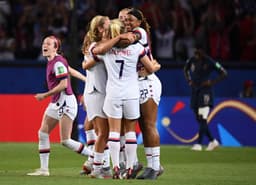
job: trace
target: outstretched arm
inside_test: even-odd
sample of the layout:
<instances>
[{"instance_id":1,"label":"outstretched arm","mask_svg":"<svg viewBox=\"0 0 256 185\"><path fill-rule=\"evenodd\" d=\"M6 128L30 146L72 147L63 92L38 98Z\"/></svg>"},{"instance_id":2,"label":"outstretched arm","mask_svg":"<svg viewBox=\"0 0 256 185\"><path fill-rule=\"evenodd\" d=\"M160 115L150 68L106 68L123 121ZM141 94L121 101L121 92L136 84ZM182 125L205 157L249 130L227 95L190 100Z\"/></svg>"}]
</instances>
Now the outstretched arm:
<instances>
[{"instance_id":1,"label":"outstretched arm","mask_svg":"<svg viewBox=\"0 0 256 185\"><path fill-rule=\"evenodd\" d=\"M86 80L86 76L81 73L73 68L69 66L68 68L70 75L85 82Z\"/></svg>"}]
</instances>

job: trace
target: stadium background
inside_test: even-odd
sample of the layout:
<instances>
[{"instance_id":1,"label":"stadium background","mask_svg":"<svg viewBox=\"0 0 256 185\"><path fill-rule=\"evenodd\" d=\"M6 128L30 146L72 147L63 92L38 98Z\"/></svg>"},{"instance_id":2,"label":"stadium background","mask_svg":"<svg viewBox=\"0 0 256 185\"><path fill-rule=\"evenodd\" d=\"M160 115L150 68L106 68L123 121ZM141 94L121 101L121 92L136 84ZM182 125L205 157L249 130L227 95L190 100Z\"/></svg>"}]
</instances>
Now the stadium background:
<instances>
[{"instance_id":1,"label":"stadium background","mask_svg":"<svg viewBox=\"0 0 256 185\"><path fill-rule=\"evenodd\" d=\"M0 74L4 76L0 81L1 85L0 90L1 93L0 98L1 105L0 112L1 116L0 133L0 141L13 142L33 142L37 141L37 131L40 125L41 119L44 109L49 101L48 99L41 102L37 102L33 94L37 92L45 91L43 84L45 76L45 70L44 66L26 66L26 68L23 66L2 66L0 69ZM255 98L239 98L239 89L241 85L230 85L233 83L242 84L244 79L250 78L255 80L255 71L250 69L237 70L235 69L229 69L229 77L223 82L217 85L215 89L216 99L214 113L210 121L210 126L214 133L224 146L256 146L256 114L255 112L256 102ZM176 68L164 69L157 73L163 84L163 95L160 104L157 124L161 137L161 144L192 144L195 140L197 132L197 125L192 112L189 108L189 89L184 79L182 68ZM78 137L81 142L86 142L83 130L83 123L86 113L81 105L79 108L79 114L76 123L73 137ZM59 141L58 131L56 129L52 137L52 141ZM82 92L78 96L83 92L84 84L79 82L78 92ZM140 133L138 133L140 143L142 142Z\"/></svg>"},{"instance_id":2,"label":"stadium background","mask_svg":"<svg viewBox=\"0 0 256 185\"><path fill-rule=\"evenodd\" d=\"M24 41L33 43L31 40L22 40L22 36L30 38L32 32L28 28L32 25L27 23L22 24L21 18L26 8L36 7L42 1L25 1L0 1L0 12L6 12L5 3L10 2L12 12L6 16L6 21L1 21L1 30L7 31L7 35L16 41L16 48L14 52L15 60L7 60L0 57L0 100L1 104L0 111L1 120L0 129L0 142L37 142L37 131L40 125L41 119L44 110L50 99L38 103L33 96L35 93L45 91L45 62L40 57L38 46L28 47L24 49L20 44ZM244 81L249 80L256 82L256 58L246 58L246 54L251 50L255 57L255 43L251 48L235 47L237 43L233 44L232 51L227 59L227 55L215 55L214 49L208 49L209 53L215 58L219 60L227 69L229 74L227 79L216 86L215 91L216 100L215 104L216 108L211 114L210 126L214 133L224 146L256 146L256 111L255 113L256 102L255 98L240 98L239 94L242 90ZM162 65L162 69L157 73L163 85L163 94L159 109L159 114L157 124L161 137L161 144L193 144L197 135L197 124L189 107L189 88L185 82L183 75L182 68L186 59L188 54L180 53L175 50L173 58L164 58L158 57L159 61ZM81 55L79 50L83 33L79 29L84 29L85 24L81 27L81 22L86 20L73 13L83 8L76 9L78 4L75 3L71 6L72 2L77 2L81 3L83 1L53 1L53 3L66 3L72 7L68 13L70 21L68 29L63 38L64 50L70 60L70 65L82 71L80 65L82 60ZM73 137L76 137L86 143L82 129L83 120L86 114L80 105L79 114L73 132ZM239 11L239 21L240 15L249 14L255 16L251 11L255 5L252 0L246 2L253 3L248 5L245 1L238 1L240 6L231 8L234 11ZM84 85L80 81L73 80L73 86L78 97L82 94ZM114 5L115 9L109 16L116 16L117 10L129 4L121 3L121 1L115 1ZM51 137L52 141L59 142L58 132L56 129ZM229 3L234 1L225 1L226 5L220 1L215 1L221 4L220 8L231 5ZM90 7L87 11L86 19L94 15ZM214 41L219 40L224 41L225 38L213 36L210 38ZM255 34L256 32L249 29L256 29L256 22L254 19L253 27L247 29ZM106 13L101 6L97 7L97 12ZM135 3L138 7L141 1L125 1ZM244 49L242 53L237 53L237 48ZM209 8L211 6L210 1L199 1L206 2ZM105 4L100 1L95 1L97 5ZM141 143L141 137L138 130L139 143ZM153 30L158 27L152 22ZM145 1L155 5L155 1ZM78 34L80 40L74 39ZM153 39L153 47L157 41ZM22 32L17 32L17 29L21 29ZM174 2L184 2L178 0ZM4 14L0 14L2 19ZM157 54L156 49L153 54ZM23 27L14 27L18 25ZM167 1L161 0L162 3ZM84 16L83 12L80 16ZM151 15L147 18L151 19Z\"/></svg>"}]
</instances>

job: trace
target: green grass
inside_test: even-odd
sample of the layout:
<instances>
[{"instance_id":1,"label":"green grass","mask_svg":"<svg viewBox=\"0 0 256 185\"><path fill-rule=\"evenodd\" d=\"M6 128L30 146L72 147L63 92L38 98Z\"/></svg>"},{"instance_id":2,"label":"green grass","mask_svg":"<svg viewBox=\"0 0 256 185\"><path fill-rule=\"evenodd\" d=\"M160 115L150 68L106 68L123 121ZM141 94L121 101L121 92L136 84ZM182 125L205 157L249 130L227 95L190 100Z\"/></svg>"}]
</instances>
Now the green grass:
<instances>
[{"instance_id":1,"label":"green grass","mask_svg":"<svg viewBox=\"0 0 256 185\"><path fill-rule=\"evenodd\" d=\"M51 144L50 169L51 177L32 177L24 175L39 166L39 160L36 143L0 143L0 184L3 185L111 185L120 184L124 185L128 184L141 185L149 184L166 185L256 185L256 148L245 147L241 148L233 148L223 147L211 152L201 151L203 152L195 152L190 150L189 146L179 146L165 145L161 146L161 163L164 167L165 171L163 175L159 177L156 181L144 180L116 180L108 179L104 180L96 179L91 179L85 176L80 176L79 173L82 164L86 158L70 151L59 144ZM145 164L144 152L142 146L139 146L138 153L140 161Z\"/></svg>"}]
</instances>

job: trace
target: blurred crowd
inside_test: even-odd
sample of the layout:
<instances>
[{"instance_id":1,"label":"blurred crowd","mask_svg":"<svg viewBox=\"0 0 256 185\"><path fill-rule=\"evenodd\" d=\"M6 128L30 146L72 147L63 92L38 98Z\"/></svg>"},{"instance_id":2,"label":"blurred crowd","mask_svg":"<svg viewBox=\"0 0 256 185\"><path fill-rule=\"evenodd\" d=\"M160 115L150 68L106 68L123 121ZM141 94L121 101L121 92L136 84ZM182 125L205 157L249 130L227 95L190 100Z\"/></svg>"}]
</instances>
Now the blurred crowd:
<instances>
[{"instance_id":1,"label":"blurred crowd","mask_svg":"<svg viewBox=\"0 0 256 185\"><path fill-rule=\"evenodd\" d=\"M49 1L41 0L0 0L0 61L20 59L41 59L41 43L44 37L49 34L53 34L59 37L62 42L62 49L67 56L71 52L76 52L80 54L80 48L88 23L92 17L98 14L109 16L111 19L117 17L120 10L125 7L138 7L144 14L151 27L152 50L155 57L161 59L171 59L177 61L183 61L193 55L194 48L199 46L205 49L209 55L216 59L219 59L225 62L231 61L242 62L256 62L256 0L151 0L53 0ZM69 43L75 39L77 44L75 50L73 45Z\"/></svg>"}]
</instances>

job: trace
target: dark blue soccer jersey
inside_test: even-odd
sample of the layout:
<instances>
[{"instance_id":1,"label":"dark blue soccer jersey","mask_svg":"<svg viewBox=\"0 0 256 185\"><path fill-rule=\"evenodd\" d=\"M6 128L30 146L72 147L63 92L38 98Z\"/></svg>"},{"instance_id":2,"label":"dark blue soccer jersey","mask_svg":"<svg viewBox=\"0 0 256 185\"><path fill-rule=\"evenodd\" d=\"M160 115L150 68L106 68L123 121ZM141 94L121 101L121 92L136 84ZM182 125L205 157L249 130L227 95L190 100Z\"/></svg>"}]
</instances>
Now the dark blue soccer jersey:
<instances>
[{"instance_id":1,"label":"dark blue soccer jersey","mask_svg":"<svg viewBox=\"0 0 256 185\"><path fill-rule=\"evenodd\" d=\"M185 76L188 81L192 82L191 87L192 87L191 98L191 106L195 111L199 107L203 107L208 106L212 107L213 105L213 98L212 85L205 85L206 80L207 81L216 81L217 78L213 78L212 73L217 72L221 76L226 73L225 69L217 62L208 56L205 55L199 60L194 57L188 59L184 67Z\"/></svg>"},{"instance_id":2,"label":"dark blue soccer jersey","mask_svg":"<svg viewBox=\"0 0 256 185\"><path fill-rule=\"evenodd\" d=\"M222 66L217 62L208 56L204 56L201 61L197 61L195 57L193 57L187 60L185 67L189 71L191 79L196 87L196 88L200 88L200 84L205 81L210 79L211 75L213 71L221 72L221 70Z\"/></svg>"}]
</instances>

